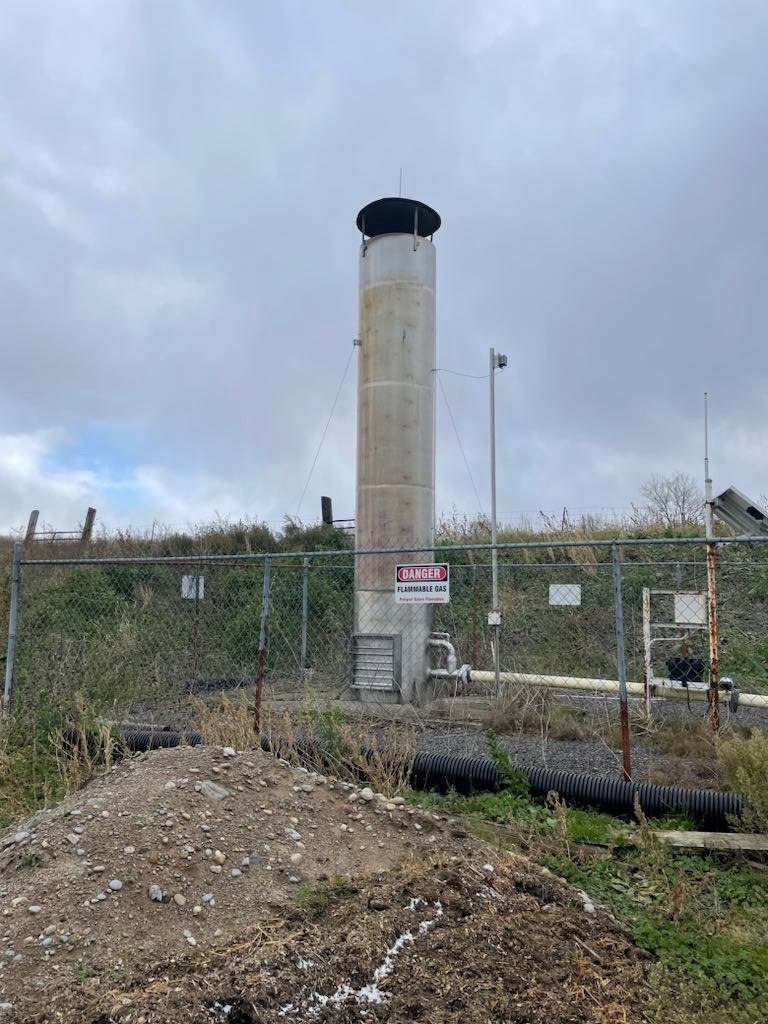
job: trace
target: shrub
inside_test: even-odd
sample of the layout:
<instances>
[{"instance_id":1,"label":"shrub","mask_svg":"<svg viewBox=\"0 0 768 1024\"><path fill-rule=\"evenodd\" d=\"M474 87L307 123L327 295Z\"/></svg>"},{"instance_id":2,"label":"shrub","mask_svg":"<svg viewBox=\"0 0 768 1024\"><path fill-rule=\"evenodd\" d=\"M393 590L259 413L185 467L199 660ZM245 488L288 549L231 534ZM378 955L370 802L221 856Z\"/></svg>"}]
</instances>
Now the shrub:
<instances>
[{"instance_id":1,"label":"shrub","mask_svg":"<svg viewBox=\"0 0 768 1024\"><path fill-rule=\"evenodd\" d=\"M484 733L490 756L495 765L505 793L516 798L528 799L529 793L529 785L527 777L524 772L513 763L508 753L500 744L496 735L492 730L488 729Z\"/></svg>"},{"instance_id":2,"label":"shrub","mask_svg":"<svg viewBox=\"0 0 768 1024\"><path fill-rule=\"evenodd\" d=\"M739 822L740 826L748 831L768 833L768 733L754 728L748 738L735 738L721 742L718 751L718 759L727 783L743 797L743 809Z\"/></svg>"}]
</instances>

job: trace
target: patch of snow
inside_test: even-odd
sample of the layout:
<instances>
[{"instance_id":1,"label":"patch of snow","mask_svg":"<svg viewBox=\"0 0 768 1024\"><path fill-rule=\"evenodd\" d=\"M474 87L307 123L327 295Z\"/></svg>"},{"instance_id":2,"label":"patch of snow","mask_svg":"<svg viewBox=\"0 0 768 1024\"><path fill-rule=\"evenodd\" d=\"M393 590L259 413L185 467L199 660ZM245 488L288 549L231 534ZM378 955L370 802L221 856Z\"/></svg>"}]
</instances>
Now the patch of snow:
<instances>
[{"instance_id":1,"label":"patch of snow","mask_svg":"<svg viewBox=\"0 0 768 1024\"><path fill-rule=\"evenodd\" d=\"M213 1005L210 1010L211 1014L215 1013L219 1021L225 1021L227 1017L231 1014L233 1008L231 1004L222 1004L217 1001Z\"/></svg>"},{"instance_id":2,"label":"patch of snow","mask_svg":"<svg viewBox=\"0 0 768 1024\"><path fill-rule=\"evenodd\" d=\"M382 992L375 983L364 986L358 991L358 1003L364 1002L369 1004L382 1003L386 1000L386 994Z\"/></svg>"},{"instance_id":3,"label":"patch of snow","mask_svg":"<svg viewBox=\"0 0 768 1024\"><path fill-rule=\"evenodd\" d=\"M583 890L577 890L577 893L582 900L584 911L589 914L595 914L596 910L595 906L588 894Z\"/></svg>"},{"instance_id":4,"label":"patch of snow","mask_svg":"<svg viewBox=\"0 0 768 1024\"><path fill-rule=\"evenodd\" d=\"M380 990L379 983L393 972L396 957L407 944L415 942L417 938L427 935L444 912L442 904L439 900L434 903L435 916L421 921L415 934L409 930L402 933L386 951L382 963L375 969L372 982L354 991L348 984L342 984L330 995L314 992L310 997L306 1013L310 1017L316 1016L323 1007L340 1007L352 999L360 1006L384 1003L387 998L387 993ZM298 1013L299 1009L291 1003L279 1011L280 1016ZM428 905L424 899L416 897L409 902L406 909L413 910L420 904ZM301 959L299 965L301 970Z\"/></svg>"}]
</instances>

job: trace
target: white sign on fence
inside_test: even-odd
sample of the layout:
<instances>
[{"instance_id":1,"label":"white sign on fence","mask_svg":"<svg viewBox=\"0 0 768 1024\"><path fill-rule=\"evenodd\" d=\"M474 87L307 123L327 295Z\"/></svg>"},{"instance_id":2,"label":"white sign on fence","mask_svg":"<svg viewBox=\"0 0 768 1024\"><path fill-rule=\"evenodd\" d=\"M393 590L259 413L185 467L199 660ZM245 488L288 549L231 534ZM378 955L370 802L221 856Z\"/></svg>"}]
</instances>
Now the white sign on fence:
<instances>
[{"instance_id":1,"label":"white sign on fence","mask_svg":"<svg viewBox=\"0 0 768 1024\"><path fill-rule=\"evenodd\" d=\"M400 565L396 566L395 597L396 603L423 604L445 604L450 602L450 586L449 565L444 563Z\"/></svg>"},{"instance_id":2,"label":"white sign on fence","mask_svg":"<svg viewBox=\"0 0 768 1024\"><path fill-rule=\"evenodd\" d=\"M181 595L183 599L187 599L194 600L197 596L197 599L203 599L204 595L204 577L201 573L197 575L183 575L181 581ZM197 595L195 584L197 581Z\"/></svg>"},{"instance_id":3,"label":"white sign on fence","mask_svg":"<svg viewBox=\"0 0 768 1024\"><path fill-rule=\"evenodd\" d=\"M552 606L581 606L581 585L575 584L554 583L549 585L549 604Z\"/></svg>"},{"instance_id":4,"label":"white sign on fence","mask_svg":"<svg viewBox=\"0 0 768 1024\"><path fill-rule=\"evenodd\" d=\"M707 624L707 596L705 592L677 592L674 596L674 611L675 623L679 625L688 625L703 626Z\"/></svg>"}]
</instances>

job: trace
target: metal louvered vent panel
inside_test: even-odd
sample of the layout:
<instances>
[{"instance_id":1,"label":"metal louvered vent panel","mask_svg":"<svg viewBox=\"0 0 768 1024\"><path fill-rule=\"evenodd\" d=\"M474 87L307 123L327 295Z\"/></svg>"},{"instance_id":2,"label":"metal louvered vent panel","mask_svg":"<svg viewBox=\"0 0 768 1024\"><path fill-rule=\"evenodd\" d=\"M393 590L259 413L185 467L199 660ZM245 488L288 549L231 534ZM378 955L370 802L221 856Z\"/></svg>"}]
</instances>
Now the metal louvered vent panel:
<instances>
[{"instance_id":1,"label":"metal louvered vent panel","mask_svg":"<svg viewBox=\"0 0 768 1024\"><path fill-rule=\"evenodd\" d=\"M401 635L365 634L353 634L352 639L352 686L359 689L374 689L390 691L400 690L401 662L401 652L402 646Z\"/></svg>"}]
</instances>

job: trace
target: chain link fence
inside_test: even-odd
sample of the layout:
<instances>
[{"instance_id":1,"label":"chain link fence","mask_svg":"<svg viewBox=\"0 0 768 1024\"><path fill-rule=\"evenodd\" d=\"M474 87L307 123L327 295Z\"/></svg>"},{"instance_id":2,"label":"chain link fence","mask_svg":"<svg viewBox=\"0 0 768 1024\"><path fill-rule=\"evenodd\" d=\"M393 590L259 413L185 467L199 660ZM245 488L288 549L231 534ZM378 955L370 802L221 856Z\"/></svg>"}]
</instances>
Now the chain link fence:
<instances>
[{"instance_id":1,"label":"chain link fence","mask_svg":"<svg viewBox=\"0 0 768 1024\"><path fill-rule=\"evenodd\" d=\"M396 565L424 560L424 553L405 550L369 553L346 551L185 558L19 559L14 645L9 643L6 688L11 714L18 722L71 711L81 702L116 719L187 725L193 718L193 698L254 688L262 662L266 681L277 694L311 688L330 697L356 696L352 661L356 636L377 636L384 647L394 637L400 646L388 679L366 696L383 700L397 697L398 673L415 664L426 682L419 696L488 702L490 723L502 704L514 712L511 723L497 720L501 732L521 723L525 706L543 707L545 692L576 709L592 701L614 724L618 721L615 700L623 654L633 707L642 710L642 698L632 684L643 684L647 662L659 687L700 718L707 714L706 702L690 700L708 685L710 660L707 621L707 575L704 543L670 540L562 541L498 546L498 591L503 620L498 639L503 688L498 695L488 679L494 668L494 629L487 624L493 598L490 545L451 546L435 550L434 560L450 565L449 602L416 608L394 602ZM717 561L720 674L742 693L768 694L768 543L718 543ZM613 694L582 686L586 680L615 681ZM370 589L385 565L390 590ZM721 692L724 715L730 714L730 691ZM382 645L363 656L382 658ZM437 643L425 650L428 632ZM617 550L617 574L611 555Z\"/></svg>"}]
</instances>

